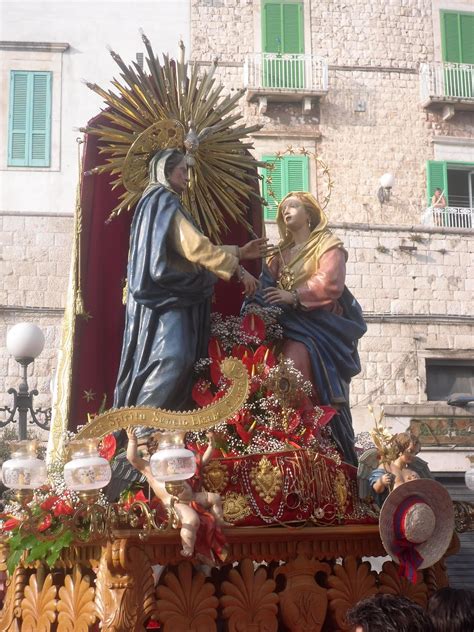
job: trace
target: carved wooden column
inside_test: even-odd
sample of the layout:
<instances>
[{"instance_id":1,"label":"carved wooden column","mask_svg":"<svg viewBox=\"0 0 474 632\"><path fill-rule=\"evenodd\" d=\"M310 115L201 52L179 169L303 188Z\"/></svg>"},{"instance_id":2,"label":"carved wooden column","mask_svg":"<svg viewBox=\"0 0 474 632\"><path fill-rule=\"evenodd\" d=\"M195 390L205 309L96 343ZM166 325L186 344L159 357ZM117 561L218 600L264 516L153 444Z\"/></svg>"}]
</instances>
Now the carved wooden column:
<instances>
[{"instance_id":1,"label":"carved wooden column","mask_svg":"<svg viewBox=\"0 0 474 632\"><path fill-rule=\"evenodd\" d=\"M143 630L144 624L152 615L156 615L156 601L154 591L154 581L150 561L142 545L137 544L132 540L120 539L109 543L103 549L96 580L96 588L95 603L103 632L138 632Z\"/></svg>"},{"instance_id":2,"label":"carved wooden column","mask_svg":"<svg viewBox=\"0 0 474 632\"><path fill-rule=\"evenodd\" d=\"M277 568L274 574L275 579L280 576L286 578L286 588L279 594L281 618L291 632L320 632L325 620L328 605L327 590L318 585L315 580L316 573L321 572L329 576L330 570L330 565L311 558L307 551L309 547L303 543L298 546L298 555L295 560Z\"/></svg>"}]
</instances>

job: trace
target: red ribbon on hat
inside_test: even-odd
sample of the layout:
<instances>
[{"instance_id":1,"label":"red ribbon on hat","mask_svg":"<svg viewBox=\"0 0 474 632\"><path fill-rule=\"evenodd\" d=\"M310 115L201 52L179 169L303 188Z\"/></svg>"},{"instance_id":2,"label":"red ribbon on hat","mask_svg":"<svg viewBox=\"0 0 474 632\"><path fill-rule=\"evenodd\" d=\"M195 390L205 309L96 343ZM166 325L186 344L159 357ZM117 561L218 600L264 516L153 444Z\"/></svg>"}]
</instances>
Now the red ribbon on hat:
<instances>
[{"instance_id":1,"label":"red ribbon on hat","mask_svg":"<svg viewBox=\"0 0 474 632\"><path fill-rule=\"evenodd\" d=\"M405 526L405 521L409 510L416 504L427 504L423 499L417 496L410 496L401 502L394 513L393 518L393 527L395 536L395 540L392 544L394 552L399 560L399 575L403 576L413 583L417 582L417 570L424 559L416 549L417 543L410 542L406 537Z\"/></svg>"}]
</instances>

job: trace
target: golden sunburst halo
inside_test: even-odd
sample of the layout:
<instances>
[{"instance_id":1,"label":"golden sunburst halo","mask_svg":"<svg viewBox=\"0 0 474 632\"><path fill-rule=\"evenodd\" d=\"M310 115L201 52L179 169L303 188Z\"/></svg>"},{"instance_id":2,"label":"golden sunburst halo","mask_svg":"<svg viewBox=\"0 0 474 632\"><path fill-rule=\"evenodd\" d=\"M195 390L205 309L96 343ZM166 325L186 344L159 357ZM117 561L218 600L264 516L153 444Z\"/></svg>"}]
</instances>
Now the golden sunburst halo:
<instances>
[{"instance_id":1,"label":"golden sunburst halo","mask_svg":"<svg viewBox=\"0 0 474 632\"><path fill-rule=\"evenodd\" d=\"M164 54L162 64L155 54L147 37L141 34L146 50L147 72L135 62L128 66L116 52L109 51L120 69L120 80L112 79L113 90L105 90L96 84L86 82L87 86L101 97L106 105L101 122L92 124L83 131L98 137L100 141L100 155L104 157L104 162L89 173L110 173L115 176L112 188L123 187L117 206L111 212L111 218L135 207L147 183L143 168L147 162L139 152L133 152L125 162L131 146L141 138L154 141L150 145L156 152L157 135L143 133L154 126L158 135L163 132L158 124L170 120L184 130L184 137L178 133L175 146L186 151L190 157L189 188L183 193L182 200L209 237L218 242L230 219L252 229L246 218L249 201L252 197L263 203L259 192L257 167L266 165L252 157L249 151L253 146L248 136L261 128L257 125L236 124L242 117L238 107L243 89L232 95L223 95L224 86L214 79L217 59L208 70L199 73L197 64L190 65L185 59L184 45L180 43L181 52L177 61Z\"/></svg>"}]
</instances>

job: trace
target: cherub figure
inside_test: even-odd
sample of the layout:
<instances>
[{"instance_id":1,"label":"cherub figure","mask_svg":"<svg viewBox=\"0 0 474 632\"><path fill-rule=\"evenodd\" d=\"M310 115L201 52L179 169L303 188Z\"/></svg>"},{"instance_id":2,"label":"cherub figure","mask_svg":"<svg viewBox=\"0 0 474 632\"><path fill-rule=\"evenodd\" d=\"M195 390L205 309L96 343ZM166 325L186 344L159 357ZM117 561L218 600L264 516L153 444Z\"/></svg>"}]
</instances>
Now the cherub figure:
<instances>
[{"instance_id":1,"label":"cherub figure","mask_svg":"<svg viewBox=\"0 0 474 632\"><path fill-rule=\"evenodd\" d=\"M196 546L196 551L208 560L213 558L213 554L223 558L224 548L224 538L220 527L226 524L223 517L222 501L219 494L203 491L194 491L192 486L184 480L180 493L172 506L180 522L180 534L182 545L181 554L185 557L193 556ZM166 489L166 484L155 479L148 461L139 456L137 446L137 437L133 428L129 428L127 432L128 444L126 456L131 465L143 474L154 492L166 508L170 508L173 497ZM210 460L213 449L213 433L209 432L207 435L209 443L200 463L200 469ZM203 548L200 540L213 543ZM199 537L202 528L205 532L205 537Z\"/></svg>"},{"instance_id":2,"label":"cherub figure","mask_svg":"<svg viewBox=\"0 0 474 632\"><path fill-rule=\"evenodd\" d=\"M420 478L432 478L425 462L416 456L420 450L420 444L418 438L406 432L394 436L391 444L396 456L390 461L380 462L376 468L377 458L377 452L375 448L368 450L360 457L358 474L359 480L359 493L362 498L373 497L376 504L380 507L391 490L408 481Z\"/></svg>"}]
</instances>

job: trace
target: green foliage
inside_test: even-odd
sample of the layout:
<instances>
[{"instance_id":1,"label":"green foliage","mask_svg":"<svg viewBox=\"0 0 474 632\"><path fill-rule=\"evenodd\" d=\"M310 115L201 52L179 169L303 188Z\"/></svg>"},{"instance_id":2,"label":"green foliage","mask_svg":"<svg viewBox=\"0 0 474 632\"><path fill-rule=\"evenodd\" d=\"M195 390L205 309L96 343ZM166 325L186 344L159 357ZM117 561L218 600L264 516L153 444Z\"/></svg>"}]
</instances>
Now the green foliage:
<instances>
[{"instance_id":1,"label":"green foliage","mask_svg":"<svg viewBox=\"0 0 474 632\"><path fill-rule=\"evenodd\" d=\"M23 534L21 529L17 528L9 539L7 543L9 550L9 555L7 561L7 567L8 571L11 576L25 553L25 563L29 564L39 560L46 562L48 566L52 567L59 558L63 549L68 547L73 542L73 535L72 531L68 530L61 531L60 527L55 538L53 532L48 535L48 539L39 539L38 535L30 534Z\"/></svg>"}]
</instances>

